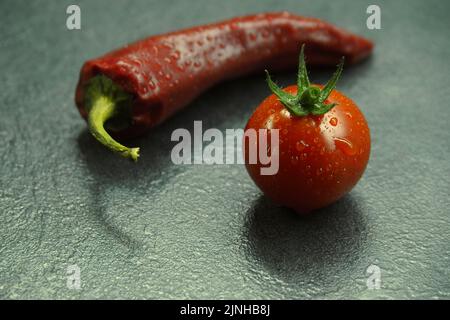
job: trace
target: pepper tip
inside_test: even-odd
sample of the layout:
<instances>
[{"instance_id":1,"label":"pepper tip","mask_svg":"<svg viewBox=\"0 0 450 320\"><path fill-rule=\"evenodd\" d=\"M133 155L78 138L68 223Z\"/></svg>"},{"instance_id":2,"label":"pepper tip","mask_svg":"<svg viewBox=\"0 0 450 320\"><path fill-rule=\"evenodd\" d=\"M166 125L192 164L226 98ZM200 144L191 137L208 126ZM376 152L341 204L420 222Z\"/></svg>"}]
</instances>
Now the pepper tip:
<instances>
[{"instance_id":1,"label":"pepper tip","mask_svg":"<svg viewBox=\"0 0 450 320\"><path fill-rule=\"evenodd\" d=\"M138 147L136 148L131 148L129 151L129 156L133 161L137 162L137 161L139 157L140 148Z\"/></svg>"}]
</instances>

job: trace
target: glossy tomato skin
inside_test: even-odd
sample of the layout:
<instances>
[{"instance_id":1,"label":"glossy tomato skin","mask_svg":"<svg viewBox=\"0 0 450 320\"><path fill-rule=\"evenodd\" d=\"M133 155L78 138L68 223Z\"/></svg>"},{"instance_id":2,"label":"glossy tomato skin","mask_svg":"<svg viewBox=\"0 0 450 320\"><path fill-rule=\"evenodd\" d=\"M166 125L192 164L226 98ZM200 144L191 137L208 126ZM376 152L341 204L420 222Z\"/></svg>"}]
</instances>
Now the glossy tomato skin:
<instances>
[{"instance_id":1,"label":"glossy tomato skin","mask_svg":"<svg viewBox=\"0 0 450 320\"><path fill-rule=\"evenodd\" d=\"M246 167L251 177L259 188L270 198L277 203L289 207L302 214L324 207L334 202L350 191L362 176L368 162L370 153L370 134L368 125L363 115L355 103L337 90L333 90L325 103L337 103L337 105L325 114L319 116L311 115L300 117L291 114L282 104L275 95L271 95L263 101L250 118L245 129L279 129L279 171L274 175L261 175L260 167L266 167L260 163L250 164L246 161ZM292 94L296 94L298 86L291 86L282 90ZM248 159L249 145L245 144L245 158Z\"/></svg>"}]
</instances>

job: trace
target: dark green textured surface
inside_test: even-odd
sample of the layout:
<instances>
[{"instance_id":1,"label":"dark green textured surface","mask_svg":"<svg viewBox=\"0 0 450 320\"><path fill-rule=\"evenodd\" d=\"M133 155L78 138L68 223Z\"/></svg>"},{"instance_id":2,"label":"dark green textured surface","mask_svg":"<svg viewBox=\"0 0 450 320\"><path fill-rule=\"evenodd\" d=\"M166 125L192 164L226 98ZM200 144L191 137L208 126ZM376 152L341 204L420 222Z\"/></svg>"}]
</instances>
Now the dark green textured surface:
<instances>
[{"instance_id":1,"label":"dark green textured surface","mask_svg":"<svg viewBox=\"0 0 450 320\"><path fill-rule=\"evenodd\" d=\"M82 1L82 31L65 30L66 8L71 1L49 1L2 1L0 36L0 179L0 298L428 298L450 298L450 224L449 208L450 173L449 88L450 24L447 16L450 6L448 1L376 1L382 8L382 30L370 31L365 27L366 7L374 1L181 1L169 6L163 1ZM243 127L252 110L269 92L261 75L223 84L205 94L177 116L136 142L142 149L141 161L135 164L120 159L102 148L90 137L74 106L73 95L80 67L84 61L131 41L145 36L243 14L267 10L286 10L322 18L375 40L377 46L373 58L361 65L346 69L338 87L357 102L365 114L371 128L373 148L366 174L349 196L309 218L300 218L264 198L250 180L242 166L173 166L170 160L170 134L176 127L193 128L193 120L204 120L204 127L233 128ZM367 290L365 269L372 264L378 265L382 272L382 289ZM69 290L66 286L66 267L76 263L81 269L82 290ZM313 81L325 81L332 71L312 71ZM284 86L295 80L293 72L275 76Z\"/></svg>"}]
</instances>

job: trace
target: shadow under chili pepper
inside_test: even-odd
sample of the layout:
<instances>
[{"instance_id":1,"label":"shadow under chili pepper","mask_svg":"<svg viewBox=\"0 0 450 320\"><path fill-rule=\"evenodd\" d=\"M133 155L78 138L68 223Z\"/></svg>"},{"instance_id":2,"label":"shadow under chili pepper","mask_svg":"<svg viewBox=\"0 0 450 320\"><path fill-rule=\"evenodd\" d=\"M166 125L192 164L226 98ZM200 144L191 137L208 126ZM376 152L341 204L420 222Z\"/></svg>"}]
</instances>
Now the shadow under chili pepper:
<instances>
[{"instance_id":1,"label":"shadow under chili pepper","mask_svg":"<svg viewBox=\"0 0 450 320\"><path fill-rule=\"evenodd\" d=\"M361 214L358 203L349 194L334 204L310 215L300 216L291 210L283 207L277 206L264 196L257 199L252 207L247 213L244 234L248 241L247 254L250 261L261 264L270 273L286 282L303 286L313 283L312 288L329 288L333 291L337 286L336 281L348 274L352 274L350 270L356 266L362 247L366 245L366 224Z\"/></svg>"},{"instance_id":2,"label":"shadow under chili pepper","mask_svg":"<svg viewBox=\"0 0 450 320\"><path fill-rule=\"evenodd\" d=\"M258 94L264 96L265 92L260 89L265 86L264 82L249 76L235 81L222 84L213 88L194 101L191 105L182 110L169 120L152 129L141 138L123 141L124 145L139 146L141 150L139 160L135 162L122 158L108 150L94 139L86 128L79 135L77 140L81 155L93 179L89 184L94 202L92 206L95 218L104 226L106 231L122 244L133 250L141 248L143 244L138 240L141 236L126 231L126 226L121 225L115 218L114 213L109 214L105 204L108 191L117 188L124 190L129 194L147 195L161 190L167 184L172 183L178 172L185 170L187 166L173 164L171 158L171 151L176 142L171 142L171 134L175 129L184 128L192 133L194 120L203 120L203 130L210 128L243 128L254 107L253 100L261 98L253 96ZM242 99L242 88L245 84L247 95ZM151 212L153 208L145 208L146 212ZM158 181L157 185L152 185L152 181Z\"/></svg>"},{"instance_id":3,"label":"shadow under chili pepper","mask_svg":"<svg viewBox=\"0 0 450 320\"><path fill-rule=\"evenodd\" d=\"M93 203L90 207L96 220L104 227L105 231L134 253L143 247L143 241L141 231L131 231L123 223L123 217L120 212L110 212L107 207L108 199L108 193L113 193L120 189L130 195L147 195L152 192L151 182L159 178L162 172L171 163L170 156L170 136L163 138L159 130L155 130L152 135L148 135L140 139L127 141L132 144L142 146L141 159L136 163L120 157L105 148L93 138L86 128L78 137L78 144L91 178L88 184ZM151 212L152 208L141 208L146 213ZM161 184L169 183L169 180L163 180ZM134 204L131 199L130 205Z\"/></svg>"}]
</instances>

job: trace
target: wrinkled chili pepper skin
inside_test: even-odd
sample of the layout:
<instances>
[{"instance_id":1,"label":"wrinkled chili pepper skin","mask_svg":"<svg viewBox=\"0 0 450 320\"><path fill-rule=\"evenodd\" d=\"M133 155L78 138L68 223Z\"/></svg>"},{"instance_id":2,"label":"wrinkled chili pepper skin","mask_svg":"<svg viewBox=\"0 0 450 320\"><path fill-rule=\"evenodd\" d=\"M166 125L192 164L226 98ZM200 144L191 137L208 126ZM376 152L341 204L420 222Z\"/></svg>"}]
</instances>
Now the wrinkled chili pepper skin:
<instances>
[{"instance_id":1,"label":"wrinkled chili pepper skin","mask_svg":"<svg viewBox=\"0 0 450 320\"><path fill-rule=\"evenodd\" d=\"M269 13L239 17L217 23L195 27L162 35L153 36L126 46L95 59L86 62L82 68L75 98L78 109L83 117L87 118L87 112L84 107L84 93L87 82L93 77L99 74L107 76L133 96L132 109L132 126L119 133L121 137L137 136L168 118L216 83L236 77L265 69L278 70L297 66L299 48L304 42L309 65L336 65L341 57L345 55L347 63L354 63L368 56L373 48L372 42L315 18L307 18L283 12L281 13Z\"/></svg>"}]
</instances>

